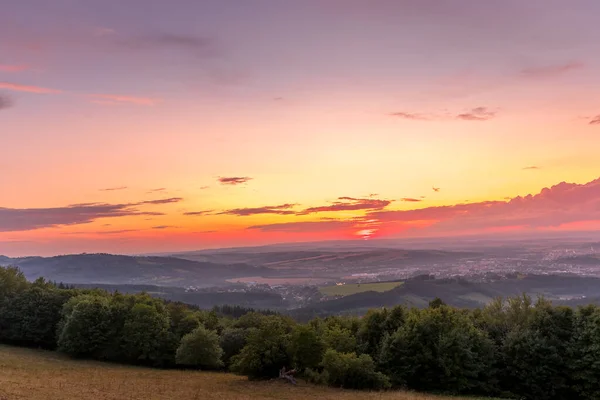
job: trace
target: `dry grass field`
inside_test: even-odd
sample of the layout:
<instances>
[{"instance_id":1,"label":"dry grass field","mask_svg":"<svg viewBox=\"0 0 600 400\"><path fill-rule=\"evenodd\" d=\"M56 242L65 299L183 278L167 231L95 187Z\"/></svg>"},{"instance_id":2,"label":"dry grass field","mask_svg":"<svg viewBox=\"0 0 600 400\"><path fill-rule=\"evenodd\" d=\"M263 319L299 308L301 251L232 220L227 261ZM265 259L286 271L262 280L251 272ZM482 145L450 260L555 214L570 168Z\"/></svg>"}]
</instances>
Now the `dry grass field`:
<instances>
[{"instance_id":1,"label":"dry grass field","mask_svg":"<svg viewBox=\"0 0 600 400\"><path fill-rule=\"evenodd\" d=\"M290 400L312 399L329 400L449 400L451 398L400 392L375 393L348 391L314 386L301 382L296 386L276 381L260 382L250 382L245 378L230 374L187 371L171 371L131 367L98 362L72 360L53 352L42 351L4 346L0 346L0 400L156 400L160 399L189 400L259 399Z\"/></svg>"}]
</instances>

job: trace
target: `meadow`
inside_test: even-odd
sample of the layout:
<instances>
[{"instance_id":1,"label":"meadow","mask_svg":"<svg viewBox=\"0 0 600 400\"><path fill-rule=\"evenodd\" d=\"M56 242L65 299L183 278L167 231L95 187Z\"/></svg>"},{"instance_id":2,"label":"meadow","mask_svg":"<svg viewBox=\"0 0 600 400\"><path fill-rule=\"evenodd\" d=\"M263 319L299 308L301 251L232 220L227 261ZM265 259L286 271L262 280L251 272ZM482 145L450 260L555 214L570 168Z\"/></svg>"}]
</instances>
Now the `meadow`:
<instances>
[{"instance_id":1,"label":"meadow","mask_svg":"<svg viewBox=\"0 0 600 400\"><path fill-rule=\"evenodd\" d=\"M275 380L258 382L252 382L243 377L226 373L153 369L90 361L74 360L55 352L29 349L0 345L0 400L26 399L31 400L97 400L160 400L175 399L180 400L269 399L292 400L309 399L340 400L458 400L467 398L448 397L402 392L360 392L316 386L301 382L296 386Z\"/></svg>"},{"instance_id":2,"label":"meadow","mask_svg":"<svg viewBox=\"0 0 600 400\"><path fill-rule=\"evenodd\" d=\"M327 296L346 296L369 291L384 292L391 290L401 285L404 282L375 282L377 283L350 284L340 285L336 285L321 287L319 289L321 293Z\"/></svg>"}]
</instances>

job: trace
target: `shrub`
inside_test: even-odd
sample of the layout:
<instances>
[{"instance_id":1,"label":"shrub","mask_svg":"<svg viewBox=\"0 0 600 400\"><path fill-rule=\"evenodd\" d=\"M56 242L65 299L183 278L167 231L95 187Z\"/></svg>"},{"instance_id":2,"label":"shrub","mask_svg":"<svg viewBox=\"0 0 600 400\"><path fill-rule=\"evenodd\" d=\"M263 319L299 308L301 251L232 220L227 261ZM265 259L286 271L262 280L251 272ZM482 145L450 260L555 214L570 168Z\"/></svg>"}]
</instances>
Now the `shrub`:
<instances>
[{"instance_id":1,"label":"shrub","mask_svg":"<svg viewBox=\"0 0 600 400\"><path fill-rule=\"evenodd\" d=\"M323 371L320 379L331 386L353 389L384 389L390 387L390 383L388 377L381 373L376 371L375 364L370 356L365 354L358 356L354 353L339 353L334 350L330 349L325 352L322 363Z\"/></svg>"},{"instance_id":2,"label":"shrub","mask_svg":"<svg viewBox=\"0 0 600 400\"><path fill-rule=\"evenodd\" d=\"M203 326L199 326L192 332L183 337L176 353L176 363L181 365L198 367L204 369L215 369L223 366L222 357L223 351L219 345L219 338L216 332L207 329Z\"/></svg>"}]
</instances>

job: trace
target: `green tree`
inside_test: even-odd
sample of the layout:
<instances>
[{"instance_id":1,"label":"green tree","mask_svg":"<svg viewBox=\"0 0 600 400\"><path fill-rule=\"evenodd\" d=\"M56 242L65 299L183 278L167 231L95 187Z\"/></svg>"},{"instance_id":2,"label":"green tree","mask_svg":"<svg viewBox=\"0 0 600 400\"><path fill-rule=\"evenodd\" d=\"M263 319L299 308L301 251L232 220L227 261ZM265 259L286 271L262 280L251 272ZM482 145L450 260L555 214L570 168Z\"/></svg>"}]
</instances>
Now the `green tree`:
<instances>
[{"instance_id":1,"label":"green tree","mask_svg":"<svg viewBox=\"0 0 600 400\"><path fill-rule=\"evenodd\" d=\"M176 363L181 365L198 367L202 369L216 369L223 366L222 357L223 351L219 345L219 337L215 331L206 329L204 326L199 326L192 332L183 337L176 353Z\"/></svg>"},{"instance_id":2,"label":"green tree","mask_svg":"<svg viewBox=\"0 0 600 400\"><path fill-rule=\"evenodd\" d=\"M4 309L0 316L0 326L2 326L2 339L22 345L37 346L51 349L56 347L57 337L57 327L62 315L61 312L64 304L74 292L67 290L59 290L50 285L33 284L27 289L8 300Z\"/></svg>"},{"instance_id":3,"label":"green tree","mask_svg":"<svg viewBox=\"0 0 600 400\"><path fill-rule=\"evenodd\" d=\"M63 352L76 357L83 357L100 358L107 344L110 343L110 322L111 312L108 299L104 297L94 296L78 296L65 304L65 308L64 319L60 325L61 327L58 342L58 349Z\"/></svg>"},{"instance_id":4,"label":"green tree","mask_svg":"<svg viewBox=\"0 0 600 400\"><path fill-rule=\"evenodd\" d=\"M325 352L322 363L323 370L322 375L322 380L326 382L331 386L340 387L351 389L382 389L390 387L389 379L383 374L376 371L375 364L370 356L365 354L358 356L354 353L339 353L334 350L330 349Z\"/></svg>"},{"instance_id":5,"label":"green tree","mask_svg":"<svg viewBox=\"0 0 600 400\"><path fill-rule=\"evenodd\" d=\"M492 362L492 345L486 334L475 327L467 315L448 306L421 310L411 310L403 326L385 340L381 350L380 361L382 367L394 384L418 390L429 390L456 393L474 392L488 390L485 386L489 380L487 373Z\"/></svg>"},{"instance_id":6,"label":"green tree","mask_svg":"<svg viewBox=\"0 0 600 400\"><path fill-rule=\"evenodd\" d=\"M6 301L27 289L31 285L27 281L23 273L17 267L0 267L0 312L5 305Z\"/></svg>"},{"instance_id":7,"label":"green tree","mask_svg":"<svg viewBox=\"0 0 600 400\"><path fill-rule=\"evenodd\" d=\"M249 330L238 328L226 328L222 333L220 337L220 345L223 350L223 354L222 359L225 365L229 367L231 363L232 358L240 353L246 344ZM255 327L250 329L256 329Z\"/></svg>"},{"instance_id":8,"label":"green tree","mask_svg":"<svg viewBox=\"0 0 600 400\"><path fill-rule=\"evenodd\" d=\"M325 349L325 345L317 334L313 327L309 325L298 325L295 328L291 338L290 348L294 366L301 371L303 371L307 368L316 368L320 363Z\"/></svg>"},{"instance_id":9,"label":"green tree","mask_svg":"<svg viewBox=\"0 0 600 400\"><path fill-rule=\"evenodd\" d=\"M356 339L348 329L343 328L339 326L334 326L329 328L325 328L322 334L323 341L326 345L326 348L335 350L341 353L350 353L355 352L357 348L357 344Z\"/></svg>"},{"instance_id":10,"label":"green tree","mask_svg":"<svg viewBox=\"0 0 600 400\"><path fill-rule=\"evenodd\" d=\"M188 305L181 303L169 303L166 307L169 315L170 323L170 330L177 338L179 340L185 335L192 332L200 325L200 321L198 313L191 310Z\"/></svg>"},{"instance_id":11,"label":"green tree","mask_svg":"<svg viewBox=\"0 0 600 400\"><path fill-rule=\"evenodd\" d=\"M281 318L277 317L267 317L266 321L257 329L252 329L248 336L247 343L239 354L233 358L232 371L249 377L249 379L265 379L277 377L281 368L285 366L289 367L292 363L292 359L289 353L290 339L290 334L291 330L289 324Z\"/></svg>"},{"instance_id":12,"label":"green tree","mask_svg":"<svg viewBox=\"0 0 600 400\"><path fill-rule=\"evenodd\" d=\"M429 307L432 308L438 308L442 306L446 305L440 298L436 297L436 298L430 301L429 303Z\"/></svg>"},{"instance_id":13,"label":"green tree","mask_svg":"<svg viewBox=\"0 0 600 400\"><path fill-rule=\"evenodd\" d=\"M361 325L357 333L357 337L359 348L361 353L369 354L374 359L378 359L380 352L380 347L387 332L387 326L388 310L384 308L379 310L375 309L369 310L364 317Z\"/></svg>"},{"instance_id":14,"label":"green tree","mask_svg":"<svg viewBox=\"0 0 600 400\"><path fill-rule=\"evenodd\" d=\"M574 395L569 375L572 364L570 353L574 334L574 313L572 309L565 307L552 307L550 303L540 299L534 307L532 315L524 324L513 329L507 336L503 346L506 367L501 376L504 388L523 398L544 400L557 399L573 399Z\"/></svg>"},{"instance_id":15,"label":"green tree","mask_svg":"<svg viewBox=\"0 0 600 400\"><path fill-rule=\"evenodd\" d=\"M144 363L158 365L173 363L176 346L176 340L173 334L169 330L169 322L168 315L162 306L139 303L132 307L123 326L122 337L121 341L124 355L128 361L136 363Z\"/></svg>"},{"instance_id":16,"label":"green tree","mask_svg":"<svg viewBox=\"0 0 600 400\"><path fill-rule=\"evenodd\" d=\"M572 358L571 365L573 384L575 392L583 399L600 399L600 385L598 385L598 378L600 375L600 307L593 305L589 305L578 310L575 319L575 330L572 347Z\"/></svg>"}]
</instances>

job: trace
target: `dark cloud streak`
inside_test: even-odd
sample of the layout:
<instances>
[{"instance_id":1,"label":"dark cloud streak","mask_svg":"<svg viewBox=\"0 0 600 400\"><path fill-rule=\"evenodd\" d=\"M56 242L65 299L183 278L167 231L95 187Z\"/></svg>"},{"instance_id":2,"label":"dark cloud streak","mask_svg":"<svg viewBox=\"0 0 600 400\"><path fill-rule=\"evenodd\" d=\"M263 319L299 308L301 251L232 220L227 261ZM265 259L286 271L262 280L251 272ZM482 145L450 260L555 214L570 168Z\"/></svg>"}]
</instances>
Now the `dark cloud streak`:
<instances>
[{"instance_id":1,"label":"dark cloud streak","mask_svg":"<svg viewBox=\"0 0 600 400\"><path fill-rule=\"evenodd\" d=\"M191 35L172 33L156 33L147 35L128 37L118 37L114 39L116 45L128 50L166 50L173 49L188 52L196 56L203 58L216 57L221 53L219 48L216 43L212 38Z\"/></svg>"},{"instance_id":2,"label":"dark cloud streak","mask_svg":"<svg viewBox=\"0 0 600 400\"><path fill-rule=\"evenodd\" d=\"M496 116L496 112L492 111L485 107L476 107L469 112L460 114L455 117L458 119L470 121L486 121L491 119Z\"/></svg>"},{"instance_id":3,"label":"dark cloud streak","mask_svg":"<svg viewBox=\"0 0 600 400\"><path fill-rule=\"evenodd\" d=\"M267 206L252 208L241 208L228 210L218 213L220 215L224 215L247 216L265 214L290 215L296 214L296 212L289 210L297 205L295 204L281 204L283 205L271 206Z\"/></svg>"},{"instance_id":4,"label":"dark cloud streak","mask_svg":"<svg viewBox=\"0 0 600 400\"><path fill-rule=\"evenodd\" d=\"M369 198L363 199L365 198L339 197L337 202L335 201L328 205L323 206L311 207L297 213L299 215L305 215L314 213L327 212L347 211L368 210L378 210L383 209L392 203L390 200L385 200Z\"/></svg>"},{"instance_id":5,"label":"dark cloud streak","mask_svg":"<svg viewBox=\"0 0 600 400\"><path fill-rule=\"evenodd\" d=\"M75 225L89 223L101 218L109 218L144 215L148 216L163 215L163 213L155 212L142 211L137 208L138 204L114 204L91 203L87 204L77 204L63 207L49 208L30 208L26 209L0 208L0 232L20 231L24 231L68 225Z\"/></svg>"},{"instance_id":6,"label":"dark cloud streak","mask_svg":"<svg viewBox=\"0 0 600 400\"><path fill-rule=\"evenodd\" d=\"M9 96L0 94L0 110L4 110L9 108L13 106L15 104Z\"/></svg>"},{"instance_id":7,"label":"dark cloud streak","mask_svg":"<svg viewBox=\"0 0 600 400\"><path fill-rule=\"evenodd\" d=\"M200 216L211 215L215 215L215 210L201 210L203 211L199 211L185 212L184 215L189 216Z\"/></svg>"},{"instance_id":8,"label":"dark cloud streak","mask_svg":"<svg viewBox=\"0 0 600 400\"><path fill-rule=\"evenodd\" d=\"M249 181L253 179L254 178L248 177L219 177L218 180L222 185L238 185L249 182Z\"/></svg>"},{"instance_id":9,"label":"dark cloud streak","mask_svg":"<svg viewBox=\"0 0 600 400\"><path fill-rule=\"evenodd\" d=\"M528 78L543 78L554 77L559 76L572 71L583 68L584 64L580 62L570 62L565 64L536 67L524 68L520 74Z\"/></svg>"}]
</instances>

